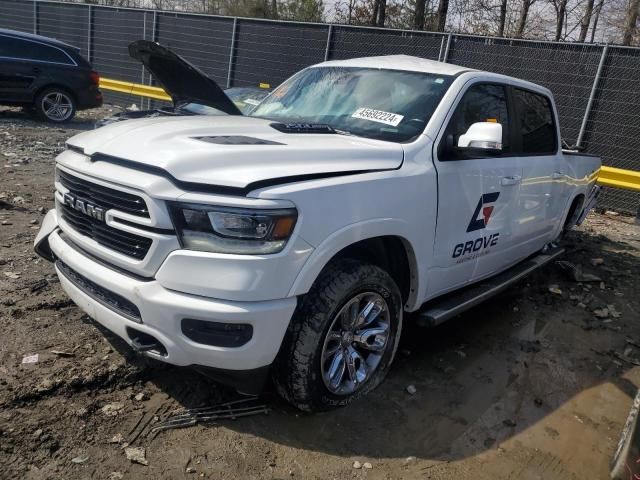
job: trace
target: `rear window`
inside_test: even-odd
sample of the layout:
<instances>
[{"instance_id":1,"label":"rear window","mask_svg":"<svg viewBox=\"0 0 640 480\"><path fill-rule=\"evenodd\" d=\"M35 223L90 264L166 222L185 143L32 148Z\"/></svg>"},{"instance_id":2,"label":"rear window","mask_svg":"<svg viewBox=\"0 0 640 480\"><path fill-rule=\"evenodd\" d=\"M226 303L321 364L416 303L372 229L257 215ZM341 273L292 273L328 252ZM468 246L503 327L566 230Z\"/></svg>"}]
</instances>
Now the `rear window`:
<instances>
[{"instance_id":1,"label":"rear window","mask_svg":"<svg viewBox=\"0 0 640 480\"><path fill-rule=\"evenodd\" d=\"M519 128L521 133L522 143L521 153L535 155L555 153L557 149L556 134L553 112L550 100L545 96L528 91L519 89L514 89L514 96L519 119Z\"/></svg>"},{"instance_id":2,"label":"rear window","mask_svg":"<svg viewBox=\"0 0 640 480\"><path fill-rule=\"evenodd\" d=\"M0 57L20 59L23 60L40 61L64 64L73 65L72 61L64 51L58 48L41 43L4 35L0 35Z\"/></svg>"}]
</instances>

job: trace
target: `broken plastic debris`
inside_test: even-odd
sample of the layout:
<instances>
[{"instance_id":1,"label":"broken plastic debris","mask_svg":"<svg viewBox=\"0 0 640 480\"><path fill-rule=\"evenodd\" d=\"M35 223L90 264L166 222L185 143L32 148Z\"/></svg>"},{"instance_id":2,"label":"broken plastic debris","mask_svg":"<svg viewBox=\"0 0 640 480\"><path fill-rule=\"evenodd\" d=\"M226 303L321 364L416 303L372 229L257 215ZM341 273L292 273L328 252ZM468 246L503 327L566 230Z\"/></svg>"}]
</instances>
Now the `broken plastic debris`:
<instances>
[{"instance_id":1,"label":"broken plastic debris","mask_svg":"<svg viewBox=\"0 0 640 480\"><path fill-rule=\"evenodd\" d=\"M609 313L613 318L617 318L621 317L621 313L617 311L616 307L612 304L608 304L607 307L607 309Z\"/></svg>"},{"instance_id":2,"label":"broken plastic debris","mask_svg":"<svg viewBox=\"0 0 640 480\"><path fill-rule=\"evenodd\" d=\"M39 354L34 354L32 355L28 355L23 357L22 360L22 364L28 364L37 363L39 359Z\"/></svg>"},{"instance_id":3,"label":"broken plastic debris","mask_svg":"<svg viewBox=\"0 0 640 480\"><path fill-rule=\"evenodd\" d=\"M555 262L575 281L578 282L600 282L601 278L595 275L582 272L582 265L577 265L565 260Z\"/></svg>"},{"instance_id":4,"label":"broken plastic debris","mask_svg":"<svg viewBox=\"0 0 640 480\"><path fill-rule=\"evenodd\" d=\"M217 420L224 419L233 419L261 414L269 414L269 409L266 405L257 403L258 397L253 396L244 399L223 403L213 405L209 407L204 407L185 410L181 413L170 417L157 425L150 432L155 433L174 428L181 428L195 425L198 423L210 423Z\"/></svg>"},{"instance_id":5,"label":"broken plastic debris","mask_svg":"<svg viewBox=\"0 0 640 480\"><path fill-rule=\"evenodd\" d=\"M61 351L55 350L51 350L50 353L62 357L71 357L75 356L75 353L71 352Z\"/></svg>"},{"instance_id":6,"label":"broken plastic debris","mask_svg":"<svg viewBox=\"0 0 640 480\"><path fill-rule=\"evenodd\" d=\"M102 413L108 416L115 416L124 408L124 404L120 402L115 402L104 405L101 409Z\"/></svg>"},{"instance_id":7,"label":"broken plastic debris","mask_svg":"<svg viewBox=\"0 0 640 480\"><path fill-rule=\"evenodd\" d=\"M146 458L146 452L145 448L141 447L128 447L124 449L127 460L128 459L133 463L137 463L146 466L150 464Z\"/></svg>"},{"instance_id":8,"label":"broken plastic debris","mask_svg":"<svg viewBox=\"0 0 640 480\"><path fill-rule=\"evenodd\" d=\"M549 292L550 292L557 295L562 295L563 292L562 291L558 286L558 285L553 284L555 285L550 285L548 288Z\"/></svg>"},{"instance_id":9,"label":"broken plastic debris","mask_svg":"<svg viewBox=\"0 0 640 480\"><path fill-rule=\"evenodd\" d=\"M609 316L609 312L608 308L603 308L601 309L595 309L593 312L596 317L601 318L607 318Z\"/></svg>"}]
</instances>

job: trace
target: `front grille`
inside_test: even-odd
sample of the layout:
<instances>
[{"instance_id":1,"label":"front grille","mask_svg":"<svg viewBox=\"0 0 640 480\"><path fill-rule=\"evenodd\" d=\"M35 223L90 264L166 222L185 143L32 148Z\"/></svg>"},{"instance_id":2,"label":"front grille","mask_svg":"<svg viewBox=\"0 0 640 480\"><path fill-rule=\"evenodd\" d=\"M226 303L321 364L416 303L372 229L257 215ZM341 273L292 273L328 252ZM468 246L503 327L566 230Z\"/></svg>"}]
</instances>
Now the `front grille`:
<instances>
[{"instance_id":1,"label":"front grille","mask_svg":"<svg viewBox=\"0 0 640 480\"><path fill-rule=\"evenodd\" d=\"M145 202L141 197L97 184L85 180L58 169L58 176L60 183L79 199L101 207L105 210L113 209L134 215L149 218L149 213L148 208Z\"/></svg>"},{"instance_id":2,"label":"front grille","mask_svg":"<svg viewBox=\"0 0 640 480\"><path fill-rule=\"evenodd\" d=\"M65 204L61 204L62 218L77 232L94 240L98 243L108 248L117 252L140 260L145 257L152 243L152 239L137 235L118 229L113 228L102 222L86 215L72 208Z\"/></svg>"},{"instance_id":3,"label":"front grille","mask_svg":"<svg viewBox=\"0 0 640 480\"><path fill-rule=\"evenodd\" d=\"M56 266L61 274L83 292L101 304L125 317L138 323L142 322L140 312L136 305L123 297L95 283L72 269L62 261L56 260Z\"/></svg>"},{"instance_id":4,"label":"front grille","mask_svg":"<svg viewBox=\"0 0 640 480\"><path fill-rule=\"evenodd\" d=\"M60 204L62 217L75 231L94 240L101 245L124 255L140 260L146 256L152 243L152 239L114 228L99 220L84 214L65 204ZM78 199L102 207L106 210L113 209L142 216L149 216L146 204L142 198L83 180L58 169L59 181Z\"/></svg>"}]
</instances>

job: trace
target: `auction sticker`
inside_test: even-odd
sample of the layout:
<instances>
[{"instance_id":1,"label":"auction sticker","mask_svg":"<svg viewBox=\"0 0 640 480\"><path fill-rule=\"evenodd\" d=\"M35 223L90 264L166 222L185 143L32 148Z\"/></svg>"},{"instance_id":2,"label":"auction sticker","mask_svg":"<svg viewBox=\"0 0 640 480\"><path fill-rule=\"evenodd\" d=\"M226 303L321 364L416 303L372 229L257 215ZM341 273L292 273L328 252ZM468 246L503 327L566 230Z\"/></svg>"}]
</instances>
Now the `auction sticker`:
<instances>
[{"instance_id":1,"label":"auction sticker","mask_svg":"<svg viewBox=\"0 0 640 480\"><path fill-rule=\"evenodd\" d=\"M397 126L402 120L405 116L393 113L372 109L364 107L360 107L354 112L351 117L356 118L368 120L393 126Z\"/></svg>"}]
</instances>

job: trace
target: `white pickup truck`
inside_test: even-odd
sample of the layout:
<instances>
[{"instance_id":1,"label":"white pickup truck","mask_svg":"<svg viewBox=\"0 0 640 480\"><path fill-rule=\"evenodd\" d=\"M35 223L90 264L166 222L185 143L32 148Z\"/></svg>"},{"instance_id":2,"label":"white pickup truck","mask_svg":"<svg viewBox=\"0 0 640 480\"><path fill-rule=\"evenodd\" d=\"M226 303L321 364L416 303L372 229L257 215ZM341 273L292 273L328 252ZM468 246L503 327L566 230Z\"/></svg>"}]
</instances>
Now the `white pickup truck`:
<instances>
[{"instance_id":1,"label":"white pickup truck","mask_svg":"<svg viewBox=\"0 0 640 480\"><path fill-rule=\"evenodd\" d=\"M597 198L600 159L562 150L557 114L551 91L523 80L407 56L387 56L327 62L304 69L279 86L248 115L175 116L122 121L74 136L56 160L55 209L48 213L34 244L37 252L53 261L64 291L91 317L145 355L175 365L197 367L244 392L259 392L270 373L280 395L307 412L345 405L378 385L391 366L406 318L433 326L488 298L562 252L554 243L564 231L583 219Z\"/></svg>"}]
</instances>

